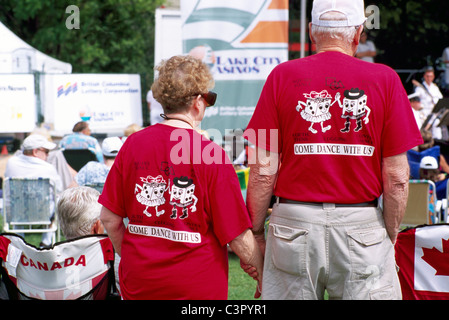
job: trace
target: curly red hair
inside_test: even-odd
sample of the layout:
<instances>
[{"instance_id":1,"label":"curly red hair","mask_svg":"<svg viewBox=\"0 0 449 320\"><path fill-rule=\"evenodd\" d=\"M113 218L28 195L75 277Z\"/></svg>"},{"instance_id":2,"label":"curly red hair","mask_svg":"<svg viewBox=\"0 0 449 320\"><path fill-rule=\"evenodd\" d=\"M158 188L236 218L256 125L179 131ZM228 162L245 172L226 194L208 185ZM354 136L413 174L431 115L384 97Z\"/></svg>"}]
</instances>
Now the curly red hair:
<instances>
[{"instance_id":1,"label":"curly red hair","mask_svg":"<svg viewBox=\"0 0 449 320\"><path fill-rule=\"evenodd\" d=\"M200 60L188 55L186 56L175 56L167 60L162 61L155 69L158 73L158 76L151 88L154 97L163 107L165 114L184 112L189 108L193 100L194 96L203 93L207 93L214 85L214 80L212 75L208 66Z\"/></svg>"}]
</instances>

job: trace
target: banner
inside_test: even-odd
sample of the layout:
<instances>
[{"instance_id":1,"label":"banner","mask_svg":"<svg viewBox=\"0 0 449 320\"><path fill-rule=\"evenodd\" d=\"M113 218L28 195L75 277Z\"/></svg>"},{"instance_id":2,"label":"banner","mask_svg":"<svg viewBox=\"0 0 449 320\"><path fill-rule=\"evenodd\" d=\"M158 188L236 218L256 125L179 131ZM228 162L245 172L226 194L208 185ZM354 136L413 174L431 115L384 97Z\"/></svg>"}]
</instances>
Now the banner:
<instances>
[{"instance_id":1,"label":"banner","mask_svg":"<svg viewBox=\"0 0 449 320\"><path fill-rule=\"evenodd\" d=\"M43 107L45 122L53 125L55 132L70 133L75 123L82 120L89 121L90 127L93 133L122 132L128 125L135 123L142 126L142 108L141 97L140 76L136 74L60 74L56 75L42 75L42 82L43 86L42 93L42 100L46 103Z\"/></svg>"},{"instance_id":2,"label":"banner","mask_svg":"<svg viewBox=\"0 0 449 320\"><path fill-rule=\"evenodd\" d=\"M434 225L417 227L400 232L395 247L397 265L399 266L399 277L401 284L402 294L404 300L432 300L449 299L449 225L445 224L438 224Z\"/></svg>"},{"instance_id":3,"label":"banner","mask_svg":"<svg viewBox=\"0 0 449 320\"><path fill-rule=\"evenodd\" d=\"M35 90L34 75L30 74L8 74L6 75L0 75L0 132L4 133L25 132L32 132L36 126L37 118L36 101Z\"/></svg>"},{"instance_id":4,"label":"banner","mask_svg":"<svg viewBox=\"0 0 449 320\"><path fill-rule=\"evenodd\" d=\"M235 0L181 0L183 47L183 52L199 58L209 65L213 73L216 84L214 90L218 95L217 102L215 107L207 109L201 128L214 135L213 129L219 130L221 135L232 129L245 129L253 113L263 86L268 75L274 67L283 62L288 60L288 0L253 0L249 1Z\"/></svg>"}]
</instances>

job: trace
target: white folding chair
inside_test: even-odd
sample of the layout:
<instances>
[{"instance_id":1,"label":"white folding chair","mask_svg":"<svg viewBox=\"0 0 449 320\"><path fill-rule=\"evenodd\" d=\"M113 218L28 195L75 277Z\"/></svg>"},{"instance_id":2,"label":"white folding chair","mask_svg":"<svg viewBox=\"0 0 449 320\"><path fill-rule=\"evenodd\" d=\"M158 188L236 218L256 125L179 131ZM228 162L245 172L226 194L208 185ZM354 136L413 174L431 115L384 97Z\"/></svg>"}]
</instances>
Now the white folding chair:
<instances>
[{"instance_id":1,"label":"white folding chair","mask_svg":"<svg viewBox=\"0 0 449 320\"><path fill-rule=\"evenodd\" d=\"M57 229L57 218L55 212L55 206L56 188L48 178L5 178L3 185L3 208L4 224L3 228L5 232L24 233L52 233L52 243L55 243L55 233Z\"/></svg>"},{"instance_id":2,"label":"white folding chair","mask_svg":"<svg viewBox=\"0 0 449 320\"><path fill-rule=\"evenodd\" d=\"M48 249L39 249L27 243L20 237L14 234L0 234L1 287L2 299L20 300L103 300L120 298L115 284L114 263L114 250L111 242L107 235L90 235L57 243Z\"/></svg>"}]
</instances>

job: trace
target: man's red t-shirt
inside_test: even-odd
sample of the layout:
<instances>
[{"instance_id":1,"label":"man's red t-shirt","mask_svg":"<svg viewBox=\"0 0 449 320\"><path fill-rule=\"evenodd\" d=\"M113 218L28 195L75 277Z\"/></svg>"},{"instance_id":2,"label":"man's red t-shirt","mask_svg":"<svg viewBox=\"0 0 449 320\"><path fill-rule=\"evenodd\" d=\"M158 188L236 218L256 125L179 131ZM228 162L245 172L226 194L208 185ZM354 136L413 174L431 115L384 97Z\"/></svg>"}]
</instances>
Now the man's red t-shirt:
<instances>
[{"instance_id":1,"label":"man's red t-shirt","mask_svg":"<svg viewBox=\"0 0 449 320\"><path fill-rule=\"evenodd\" d=\"M382 158L400 154L422 143L421 135L416 125L408 98L397 74L390 68L384 65L369 63L338 52L324 52L301 59L290 61L277 66L269 76L263 89L253 117L250 121L244 136L254 145L281 154L281 165L274 195L293 200L311 202L346 203L360 203L374 200L382 194Z\"/></svg>"},{"instance_id":2,"label":"man's red t-shirt","mask_svg":"<svg viewBox=\"0 0 449 320\"><path fill-rule=\"evenodd\" d=\"M129 136L120 151L109 174L99 201L103 205L116 214L129 220L121 249L121 259L119 272L121 293L125 299L227 299L228 275L227 244L251 225L235 171L223 149L191 129L180 129L160 124L156 124Z\"/></svg>"}]
</instances>

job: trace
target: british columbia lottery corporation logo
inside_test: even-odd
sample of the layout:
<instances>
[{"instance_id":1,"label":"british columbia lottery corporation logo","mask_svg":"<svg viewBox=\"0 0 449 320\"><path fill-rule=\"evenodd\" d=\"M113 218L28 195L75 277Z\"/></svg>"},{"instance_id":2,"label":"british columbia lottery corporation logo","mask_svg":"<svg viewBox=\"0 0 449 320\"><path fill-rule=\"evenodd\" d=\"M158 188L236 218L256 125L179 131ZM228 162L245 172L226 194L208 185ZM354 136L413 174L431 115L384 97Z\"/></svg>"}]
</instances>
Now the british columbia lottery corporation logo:
<instances>
[{"instance_id":1,"label":"british columbia lottery corporation logo","mask_svg":"<svg viewBox=\"0 0 449 320\"><path fill-rule=\"evenodd\" d=\"M57 98L61 97L62 96L66 96L70 94L70 93L74 93L78 91L78 85L77 83L71 84L70 82L65 85L58 86L57 91Z\"/></svg>"}]
</instances>

